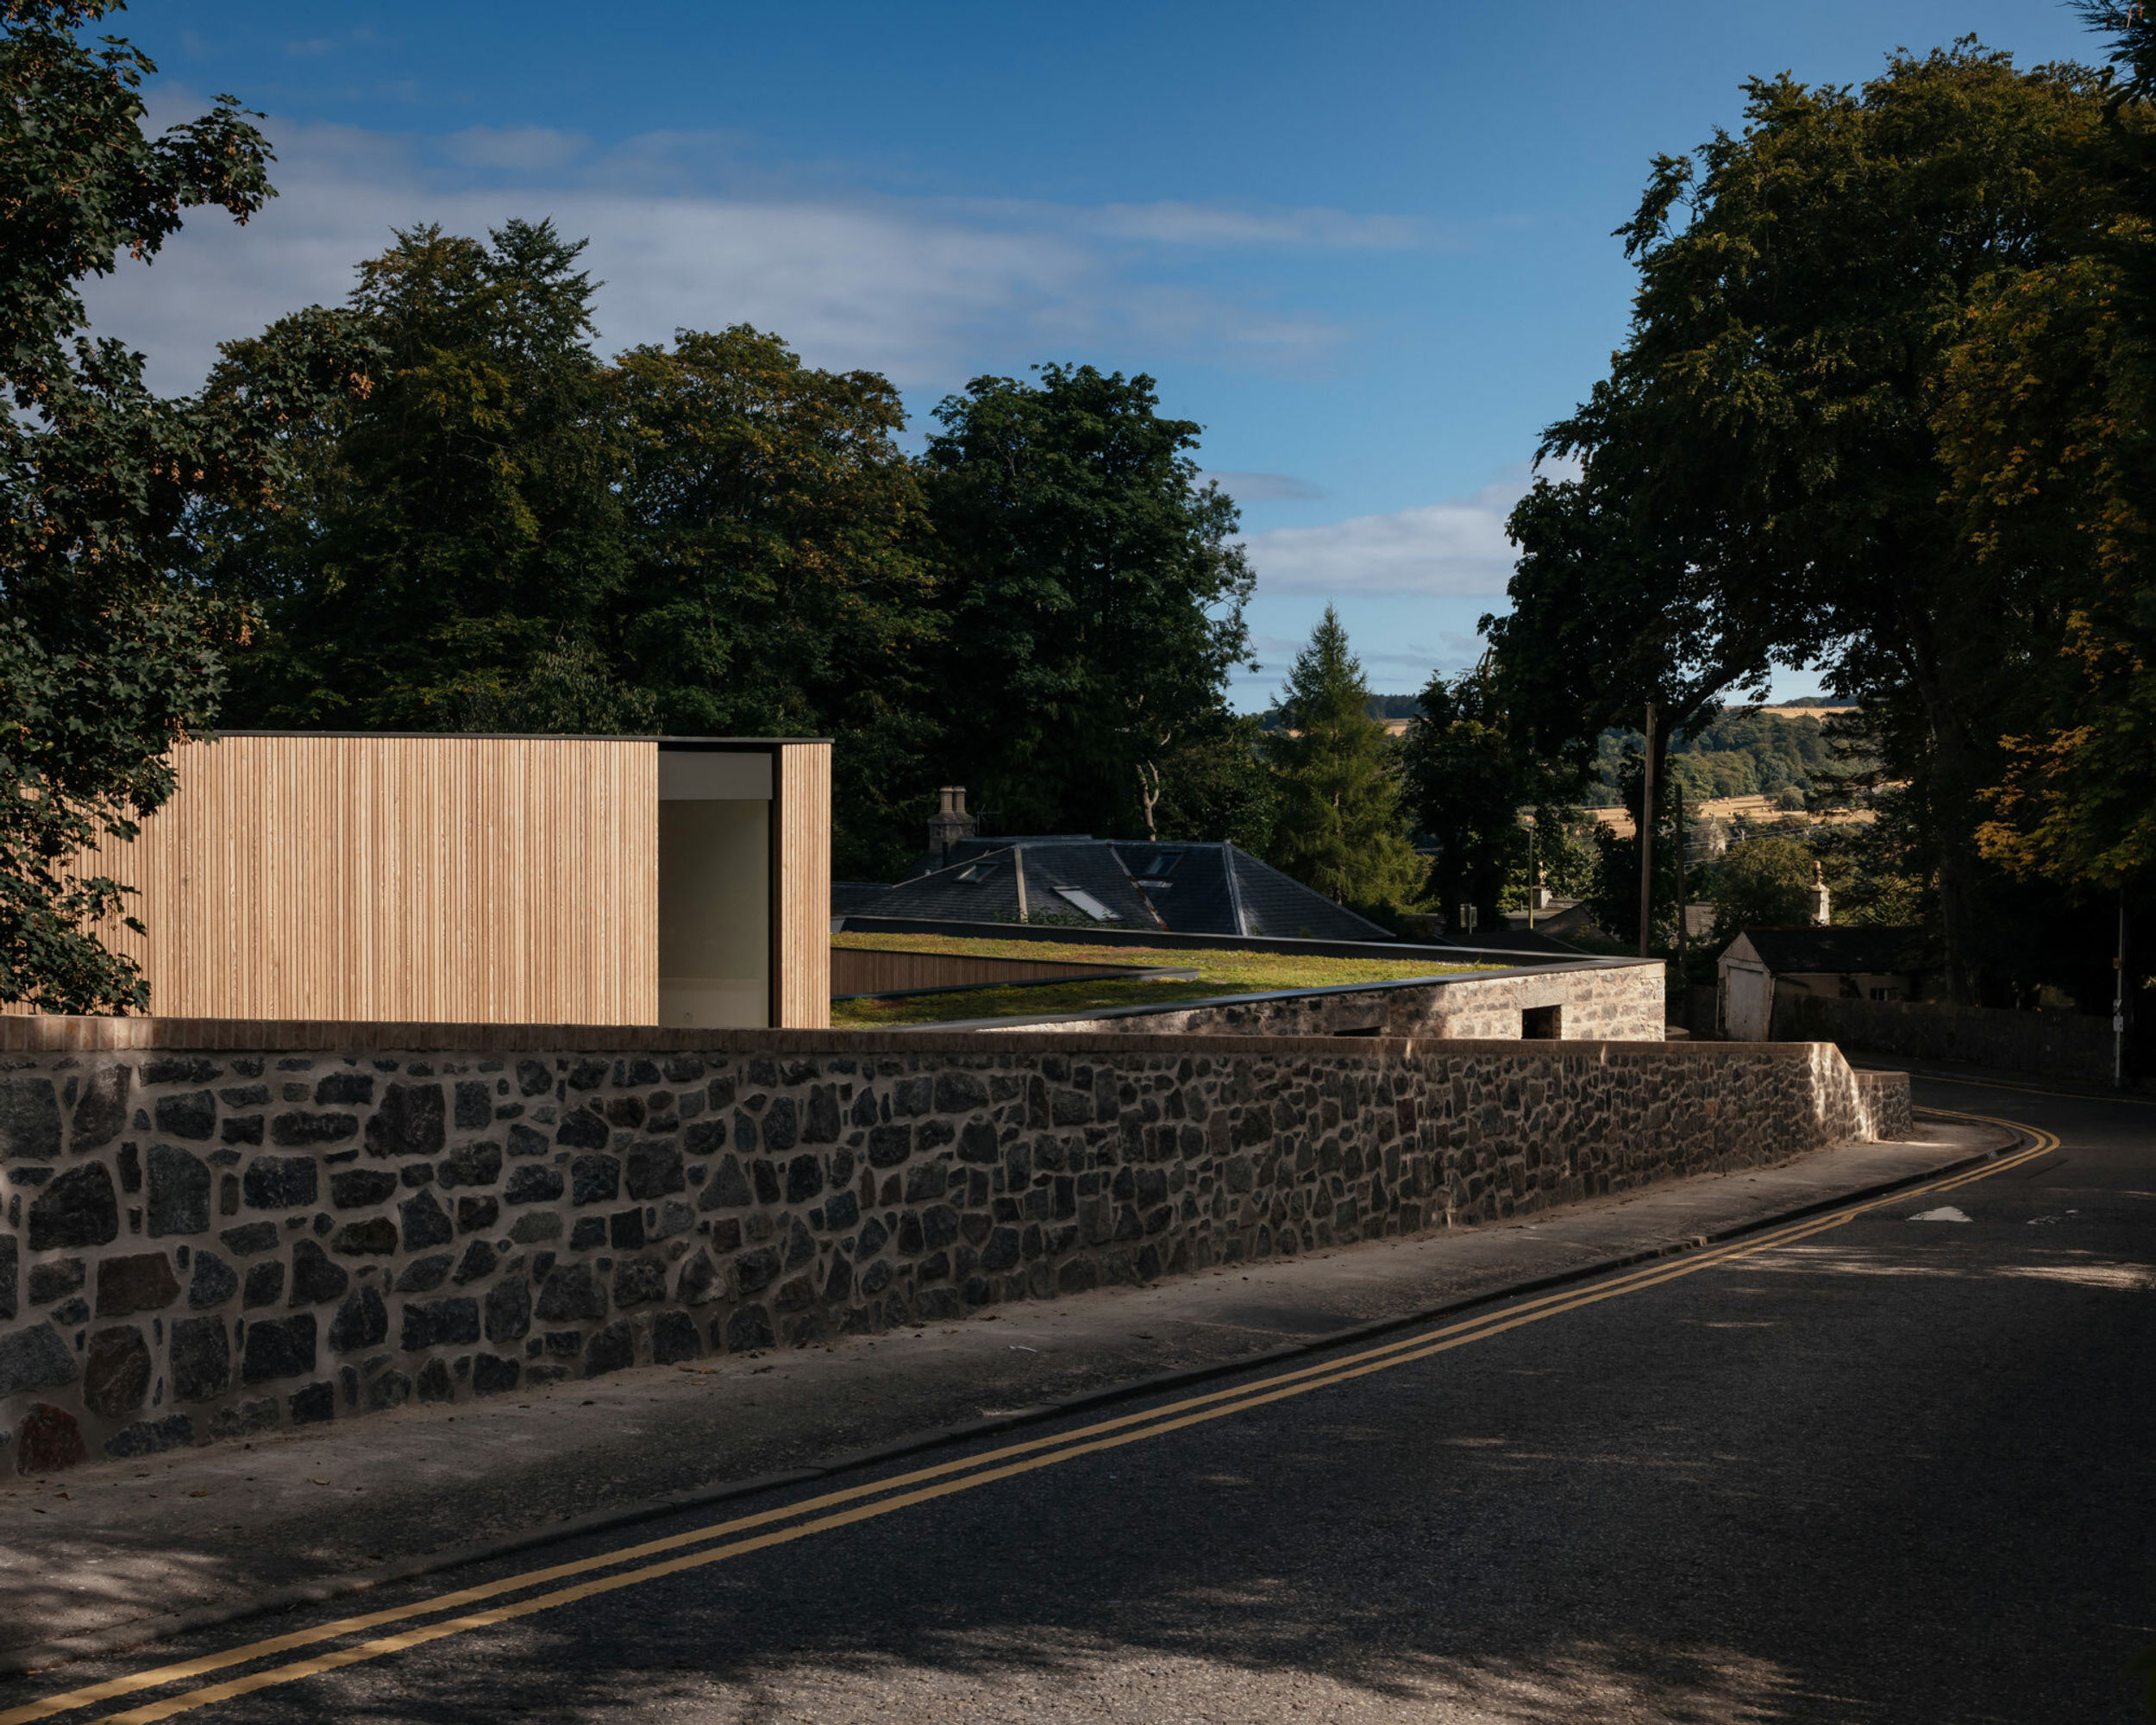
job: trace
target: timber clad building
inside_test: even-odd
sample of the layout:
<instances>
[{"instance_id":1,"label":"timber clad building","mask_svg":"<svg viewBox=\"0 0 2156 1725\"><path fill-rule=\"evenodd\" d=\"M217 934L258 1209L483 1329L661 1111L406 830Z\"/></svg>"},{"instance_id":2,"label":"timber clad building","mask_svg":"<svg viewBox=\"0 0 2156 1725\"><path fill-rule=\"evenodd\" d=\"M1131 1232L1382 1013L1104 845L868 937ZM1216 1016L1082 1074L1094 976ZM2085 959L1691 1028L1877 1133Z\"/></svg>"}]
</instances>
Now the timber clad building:
<instances>
[{"instance_id":1,"label":"timber clad building","mask_svg":"<svg viewBox=\"0 0 2156 1725\"><path fill-rule=\"evenodd\" d=\"M112 926L100 937L141 965L161 1018L822 1027L829 1024L830 748L826 740L231 733L178 750L179 790L130 845L116 844L84 866L135 886L128 907L147 933Z\"/></svg>"}]
</instances>

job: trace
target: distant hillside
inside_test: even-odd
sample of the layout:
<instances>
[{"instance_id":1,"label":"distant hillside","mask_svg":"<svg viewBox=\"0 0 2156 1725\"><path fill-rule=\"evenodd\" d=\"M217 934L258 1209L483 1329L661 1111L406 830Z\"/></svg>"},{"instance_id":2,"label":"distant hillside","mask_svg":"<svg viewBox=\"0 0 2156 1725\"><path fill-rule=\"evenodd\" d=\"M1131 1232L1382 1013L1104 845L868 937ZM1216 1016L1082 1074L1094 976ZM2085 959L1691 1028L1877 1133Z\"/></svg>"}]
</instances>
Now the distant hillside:
<instances>
[{"instance_id":1,"label":"distant hillside","mask_svg":"<svg viewBox=\"0 0 2156 1725\"><path fill-rule=\"evenodd\" d=\"M1817 697L1781 706L1812 709L1799 716L1771 708L1728 714L1697 735L1680 737L1670 753L1670 769L1692 800L1756 795L1777 796L1789 788L1802 794L1813 788L1815 775L1833 764L1827 730L1813 712L1840 705ZM1595 776L1587 795L1591 806L1613 806L1618 802L1619 762L1637 753L1643 739L1637 731L1610 731L1601 737Z\"/></svg>"},{"instance_id":2,"label":"distant hillside","mask_svg":"<svg viewBox=\"0 0 2156 1725\"><path fill-rule=\"evenodd\" d=\"M1669 758L1689 801L1760 795L1776 798L1791 788L1801 794L1813 788L1814 775L1833 763L1823 720L1849 709L1830 697L1806 697L1768 707L1728 714L1699 734L1679 738ZM1583 795L1588 806L1615 806L1619 802L1619 763L1637 754L1642 738L1637 731L1611 730L1600 737L1595 770ZM1372 696L1364 710L1396 733L1419 712L1417 697L1403 695ZM1277 708L1259 715L1261 731L1281 728Z\"/></svg>"},{"instance_id":3,"label":"distant hillside","mask_svg":"<svg viewBox=\"0 0 2156 1725\"><path fill-rule=\"evenodd\" d=\"M1419 697L1410 694L1375 695L1366 701L1364 710L1367 715L1374 718L1400 720L1413 718L1419 710ZM1268 731L1281 729L1281 718L1278 708L1272 708L1260 714L1258 719L1259 730Z\"/></svg>"}]
</instances>

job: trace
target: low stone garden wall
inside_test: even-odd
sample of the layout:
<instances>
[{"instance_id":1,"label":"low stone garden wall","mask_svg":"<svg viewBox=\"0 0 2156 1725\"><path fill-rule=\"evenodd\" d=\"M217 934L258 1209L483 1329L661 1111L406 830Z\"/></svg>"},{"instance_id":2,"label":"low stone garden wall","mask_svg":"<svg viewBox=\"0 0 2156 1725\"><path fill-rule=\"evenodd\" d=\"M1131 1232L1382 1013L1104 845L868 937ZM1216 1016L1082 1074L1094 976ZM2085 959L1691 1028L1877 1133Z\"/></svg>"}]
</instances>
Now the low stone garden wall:
<instances>
[{"instance_id":1,"label":"low stone garden wall","mask_svg":"<svg viewBox=\"0 0 2156 1725\"><path fill-rule=\"evenodd\" d=\"M2113 1076L2114 1038L2109 1018L2055 1011L2014 1011L1929 1002L1893 1002L1802 994L1783 990L1774 1000L1773 1034L1829 1041L1852 1051L1912 1059L1961 1062L2106 1083Z\"/></svg>"},{"instance_id":2,"label":"low stone garden wall","mask_svg":"<svg viewBox=\"0 0 2156 1725\"><path fill-rule=\"evenodd\" d=\"M100 1455L123 1457L423 1402L495 1396L559 1380L957 1316L981 1307L1506 1216L1680 1175L1771 1163L1834 1141L1906 1131L1907 1082L1855 1074L1824 1045L1445 1042L1193 1036L583 1030L537 1026L254 1026L202 1020L0 1020L0 1438L25 1471Z\"/></svg>"},{"instance_id":3,"label":"low stone garden wall","mask_svg":"<svg viewBox=\"0 0 2156 1725\"><path fill-rule=\"evenodd\" d=\"M1664 968L1660 960L1586 960L1533 969L1244 994L1206 1000L1094 1010L1013 1021L976 1020L967 1027L986 1029L1050 1028L1066 1032L1186 1033L1297 1036L1360 1035L1493 1040L1520 1038L1609 1041L1660 1041L1665 1034Z\"/></svg>"}]
</instances>

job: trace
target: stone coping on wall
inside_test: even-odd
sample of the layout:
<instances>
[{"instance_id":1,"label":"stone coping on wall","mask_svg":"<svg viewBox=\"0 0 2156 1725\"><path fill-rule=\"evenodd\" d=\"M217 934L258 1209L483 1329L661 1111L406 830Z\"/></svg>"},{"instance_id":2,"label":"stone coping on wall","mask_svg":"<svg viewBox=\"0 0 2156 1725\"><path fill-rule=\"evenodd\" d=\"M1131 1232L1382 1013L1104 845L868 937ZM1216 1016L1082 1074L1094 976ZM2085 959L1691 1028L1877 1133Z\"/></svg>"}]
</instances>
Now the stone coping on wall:
<instances>
[{"instance_id":1,"label":"stone coping on wall","mask_svg":"<svg viewBox=\"0 0 2156 1725\"><path fill-rule=\"evenodd\" d=\"M1269 1004L1529 980L1545 983L1553 975L1662 965L1662 960L1599 958L1574 963L1531 967L1480 968L1414 976L1138 1003L1125 1006L1083 1008L1052 1014L1003 1016L943 1022L907 1032L913 1035L928 1029L1015 1031L1026 1026L1131 1019L1234 1007L1253 1007Z\"/></svg>"},{"instance_id":2,"label":"stone coping on wall","mask_svg":"<svg viewBox=\"0 0 2156 1725\"><path fill-rule=\"evenodd\" d=\"M1417 942L1378 940L1360 942L1084 925L984 922L952 919L907 919L856 913L832 916L830 932L912 935L1114 946L1138 946L1190 950L1238 950L1306 956L1406 959L1486 953L1529 965L1563 965L1595 958L1564 944L1512 945L1490 937L1471 937L1464 941Z\"/></svg>"},{"instance_id":3,"label":"stone coping on wall","mask_svg":"<svg viewBox=\"0 0 2156 1725\"><path fill-rule=\"evenodd\" d=\"M806 1054L981 1053L979 1035L943 1025L916 1029L731 1030L638 1026L43 1016L0 1019L0 1056L150 1051L221 1051L387 1050L486 1053L548 1051ZM1013 1029L994 1038L999 1052L1247 1055L1338 1054L1345 1039L1336 1037L1176 1033L1072 1033ZM1362 1037L1352 1046L1401 1055L1503 1053L1568 1057L1654 1052L1673 1059L1727 1059L1739 1051L1772 1051L1799 1060L1825 1044L1504 1039ZM1227 996L1238 1004L1267 996ZM1386 985L1347 985L1348 993ZM1206 1002L1176 1002L1184 1010Z\"/></svg>"}]
</instances>

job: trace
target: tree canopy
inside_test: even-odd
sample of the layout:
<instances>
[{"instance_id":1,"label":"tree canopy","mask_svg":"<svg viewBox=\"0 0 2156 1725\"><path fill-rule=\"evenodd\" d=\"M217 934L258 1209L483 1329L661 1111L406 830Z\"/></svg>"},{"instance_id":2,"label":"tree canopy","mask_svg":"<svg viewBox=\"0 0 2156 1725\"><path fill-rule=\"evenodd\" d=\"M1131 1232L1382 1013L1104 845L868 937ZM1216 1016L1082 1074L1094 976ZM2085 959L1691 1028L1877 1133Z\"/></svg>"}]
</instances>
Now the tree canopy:
<instances>
[{"instance_id":1,"label":"tree canopy","mask_svg":"<svg viewBox=\"0 0 2156 1725\"><path fill-rule=\"evenodd\" d=\"M672 348L642 347L620 355L611 375L610 395L628 453L624 500L630 532L627 577L607 630L623 674L649 693L665 730L684 734L832 736L839 865L846 873L894 875L919 850L917 811L929 751L946 733L932 675L944 632L942 579L931 549L920 472L897 446L905 419L896 389L874 373L831 373L806 366L775 336L743 326L715 333L682 332Z\"/></svg>"},{"instance_id":2,"label":"tree canopy","mask_svg":"<svg viewBox=\"0 0 2156 1725\"><path fill-rule=\"evenodd\" d=\"M1274 862L1337 903L1373 906L1413 904L1420 896L1424 867L1406 837L1398 754L1382 724L1367 715L1369 690L1334 608L1330 604L1307 643L1297 655L1282 692L1278 708L1283 728L1267 735L1267 755L1280 775L1280 802L1272 848Z\"/></svg>"},{"instance_id":3,"label":"tree canopy","mask_svg":"<svg viewBox=\"0 0 2156 1725\"><path fill-rule=\"evenodd\" d=\"M2150 495L2156 484L2156 130L2147 105L2156 87L2156 21L2145 8L2096 3L2079 9L2112 39L2116 82L2105 102L2101 146L2090 152L2116 199L2099 210L2084 249L1985 283L1946 373L1934 416L1959 525L1988 580L2042 593L2058 619L2031 658L2032 699L2017 708L1980 841L1986 855L2016 874L2064 886L2146 893L2156 881L2156 568L2152 567Z\"/></svg>"},{"instance_id":4,"label":"tree canopy","mask_svg":"<svg viewBox=\"0 0 2156 1725\"><path fill-rule=\"evenodd\" d=\"M84 853L103 843L124 844L172 791L170 746L205 729L216 712L222 679L218 649L241 625L232 609L186 578L191 522L201 511L243 499L273 505L291 475L282 428L368 390L373 350L344 319L315 312L294 320L267 345L251 386L164 401L144 386L142 357L116 341L86 336L82 284L131 259L152 260L191 208L218 207L242 223L270 198L267 145L233 97L155 137L144 132L141 81L156 67L122 38L85 47L75 32L110 9L97 0L11 0L0 14L0 376L11 410L0 417L0 999L65 1013L148 1006L140 970L97 938L97 925L123 912L128 889L112 873L85 873Z\"/></svg>"},{"instance_id":5,"label":"tree canopy","mask_svg":"<svg viewBox=\"0 0 2156 1725\"><path fill-rule=\"evenodd\" d=\"M1757 689L1771 664L1818 666L1833 690L1863 705L1891 776L1906 786L1922 869L1934 881L1951 988L1968 999L2001 922L1976 835L2005 762L2002 739L2035 710L2071 607L2042 560L1982 556L1951 482L1938 415L1978 310L2017 283L2081 256L2122 210L2115 178L2103 167L2105 81L2071 65L2017 70L2007 57L1966 41L1926 55L1896 54L1883 76L1855 89L1762 78L1748 85L1745 129L1716 135L1690 156L1658 158L1638 212L1621 231L1639 276L1632 330L1607 380L1545 439L1545 454L1576 456L1581 477L1539 485L1514 518L1522 548L1514 616L1495 626L1499 668L1543 746L1576 751L1619 694L1637 700L1654 688L1673 726L1708 718L1726 689Z\"/></svg>"},{"instance_id":6,"label":"tree canopy","mask_svg":"<svg viewBox=\"0 0 2156 1725\"><path fill-rule=\"evenodd\" d=\"M1232 499L1200 477L1191 456L1201 427L1160 416L1154 380L1079 366L1043 365L1035 382L983 376L941 405L925 457L930 513L950 582L943 653L950 737L944 752L1007 833L1056 826L1106 832L1155 831L1166 768L1181 746L1220 720L1226 674L1248 652L1243 611L1253 579L1233 534L1239 518Z\"/></svg>"},{"instance_id":7,"label":"tree canopy","mask_svg":"<svg viewBox=\"0 0 2156 1725\"><path fill-rule=\"evenodd\" d=\"M1427 880L1428 894L1449 918L1463 905L1473 906L1481 928L1502 929L1502 899L1514 876L1526 865L1530 833L1520 817L1522 807L1536 801L1543 781L1529 755L1514 737L1488 663L1451 680L1434 675L1420 697L1419 714L1406 733L1401 750L1406 789L1417 825L1433 847Z\"/></svg>"},{"instance_id":8,"label":"tree canopy","mask_svg":"<svg viewBox=\"0 0 2156 1725\"><path fill-rule=\"evenodd\" d=\"M1731 846L1714 869L1713 890L1717 908L1714 944L1724 944L1745 927L1796 927L1810 922L1816 859L1810 847L1792 837L1769 834L1754 837Z\"/></svg>"},{"instance_id":9,"label":"tree canopy","mask_svg":"<svg viewBox=\"0 0 2156 1725\"><path fill-rule=\"evenodd\" d=\"M291 499L244 499L210 528L206 574L259 610L264 626L234 663L231 712L252 725L436 730L459 728L471 703L499 699L556 643L591 641L626 574L621 441L605 405L605 371L590 351L592 281L575 265L582 243L564 242L547 223L510 222L482 242L426 226L399 232L388 251L361 264L347 313L381 350L377 385L366 397L291 426L288 448L304 484ZM286 319L260 337L230 343L210 388L239 394L254 387L291 323Z\"/></svg>"}]
</instances>

